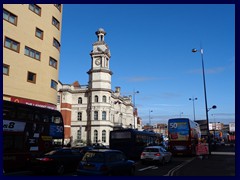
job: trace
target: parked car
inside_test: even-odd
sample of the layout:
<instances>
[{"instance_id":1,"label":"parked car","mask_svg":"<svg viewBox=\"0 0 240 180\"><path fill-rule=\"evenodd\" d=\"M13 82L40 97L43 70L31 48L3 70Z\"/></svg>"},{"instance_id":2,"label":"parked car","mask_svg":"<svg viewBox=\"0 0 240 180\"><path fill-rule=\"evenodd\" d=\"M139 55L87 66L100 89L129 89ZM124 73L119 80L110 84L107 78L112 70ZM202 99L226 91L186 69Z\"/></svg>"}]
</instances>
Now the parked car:
<instances>
[{"instance_id":1,"label":"parked car","mask_svg":"<svg viewBox=\"0 0 240 180\"><path fill-rule=\"evenodd\" d=\"M145 148L141 154L140 159L141 159L141 163L144 164L147 162L154 162L160 164L165 164L166 162L170 162L172 158L172 153L168 151L164 148L161 146L149 146Z\"/></svg>"},{"instance_id":2,"label":"parked car","mask_svg":"<svg viewBox=\"0 0 240 180\"><path fill-rule=\"evenodd\" d=\"M94 150L87 151L82 159L79 164L77 170L77 175L128 175L134 175L135 169L135 162L127 159L123 152L117 150L105 149L92 149Z\"/></svg>"},{"instance_id":3,"label":"parked car","mask_svg":"<svg viewBox=\"0 0 240 180\"><path fill-rule=\"evenodd\" d=\"M81 160L82 158L87 151L94 149L94 147L92 146L84 146L80 147L76 146L77 147L71 147L74 149L80 152L82 157L81 156Z\"/></svg>"},{"instance_id":4,"label":"parked car","mask_svg":"<svg viewBox=\"0 0 240 180\"><path fill-rule=\"evenodd\" d=\"M55 149L53 150L36 157L33 157L30 161L30 169L36 173L40 173L44 172L48 173L52 173L56 174L61 175L66 171L76 171L78 164L82 157L82 155L78 150L71 148L64 147L64 148Z\"/></svg>"},{"instance_id":5,"label":"parked car","mask_svg":"<svg viewBox=\"0 0 240 180\"><path fill-rule=\"evenodd\" d=\"M104 145L100 143L95 143L92 145L94 149L106 149L108 148Z\"/></svg>"},{"instance_id":6,"label":"parked car","mask_svg":"<svg viewBox=\"0 0 240 180\"><path fill-rule=\"evenodd\" d=\"M81 154L82 156L83 157L86 152L90 150L97 149L107 149L107 147L101 144L94 144L91 146L83 146L81 147L77 146L71 148L78 150Z\"/></svg>"}]
</instances>

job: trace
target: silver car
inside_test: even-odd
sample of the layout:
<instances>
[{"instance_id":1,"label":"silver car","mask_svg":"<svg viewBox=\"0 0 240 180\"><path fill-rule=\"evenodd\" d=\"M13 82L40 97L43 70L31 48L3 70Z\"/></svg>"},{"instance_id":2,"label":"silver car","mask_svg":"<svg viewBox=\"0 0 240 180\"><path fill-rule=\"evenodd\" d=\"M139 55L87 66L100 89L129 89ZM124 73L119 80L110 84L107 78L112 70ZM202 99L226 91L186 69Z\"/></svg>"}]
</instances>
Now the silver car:
<instances>
[{"instance_id":1,"label":"silver car","mask_svg":"<svg viewBox=\"0 0 240 180\"><path fill-rule=\"evenodd\" d=\"M147 162L155 162L160 164L164 164L163 165L167 162L170 162L172 158L172 154L173 153L169 152L161 146L148 146L150 147L146 147L141 154L140 160L141 158L141 163L144 164Z\"/></svg>"}]
</instances>

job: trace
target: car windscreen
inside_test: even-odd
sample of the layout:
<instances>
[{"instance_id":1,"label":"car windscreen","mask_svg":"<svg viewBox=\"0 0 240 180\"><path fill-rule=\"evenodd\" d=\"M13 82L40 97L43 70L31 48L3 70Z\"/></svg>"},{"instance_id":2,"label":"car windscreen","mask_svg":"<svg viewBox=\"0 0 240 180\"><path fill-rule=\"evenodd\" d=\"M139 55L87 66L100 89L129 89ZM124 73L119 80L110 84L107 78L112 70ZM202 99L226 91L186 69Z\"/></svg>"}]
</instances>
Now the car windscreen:
<instances>
[{"instance_id":1,"label":"car windscreen","mask_svg":"<svg viewBox=\"0 0 240 180\"><path fill-rule=\"evenodd\" d=\"M86 152L82 160L82 161L93 162L104 162L105 158L104 157L104 153L98 152Z\"/></svg>"},{"instance_id":2,"label":"car windscreen","mask_svg":"<svg viewBox=\"0 0 240 180\"><path fill-rule=\"evenodd\" d=\"M146 148L145 147L144 152L158 152L160 151L156 148Z\"/></svg>"},{"instance_id":3,"label":"car windscreen","mask_svg":"<svg viewBox=\"0 0 240 180\"><path fill-rule=\"evenodd\" d=\"M58 150L53 150L44 154L45 155L52 155L56 153L57 151Z\"/></svg>"}]
</instances>

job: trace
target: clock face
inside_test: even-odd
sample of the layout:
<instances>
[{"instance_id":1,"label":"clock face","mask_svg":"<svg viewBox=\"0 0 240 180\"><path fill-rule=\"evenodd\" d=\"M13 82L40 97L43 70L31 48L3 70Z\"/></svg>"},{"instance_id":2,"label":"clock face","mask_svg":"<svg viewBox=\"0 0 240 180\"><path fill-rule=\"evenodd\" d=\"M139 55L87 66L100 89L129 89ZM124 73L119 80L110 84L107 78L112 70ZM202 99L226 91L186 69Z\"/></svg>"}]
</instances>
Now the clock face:
<instances>
[{"instance_id":1,"label":"clock face","mask_svg":"<svg viewBox=\"0 0 240 180\"><path fill-rule=\"evenodd\" d=\"M95 62L96 65L100 65L100 59L96 59Z\"/></svg>"}]
</instances>

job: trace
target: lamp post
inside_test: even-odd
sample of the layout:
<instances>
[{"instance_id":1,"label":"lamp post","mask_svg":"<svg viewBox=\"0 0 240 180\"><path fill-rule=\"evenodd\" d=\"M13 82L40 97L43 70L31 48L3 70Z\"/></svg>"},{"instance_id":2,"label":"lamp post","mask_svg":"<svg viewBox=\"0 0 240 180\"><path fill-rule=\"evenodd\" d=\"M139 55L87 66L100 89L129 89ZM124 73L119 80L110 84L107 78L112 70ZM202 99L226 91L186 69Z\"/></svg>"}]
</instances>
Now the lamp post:
<instances>
[{"instance_id":1,"label":"lamp post","mask_svg":"<svg viewBox=\"0 0 240 180\"><path fill-rule=\"evenodd\" d=\"M188 99L193 101L193 108L194 120L195 122L195 105L194 101L198 99L193 97Z\"/></svg>"},{"instance_id":2,"label":"lamp post","mask_svg":"<svg viewBox=\"0 0 240 180\"><path fill-rule=\"evenodd\" d=\"M182 117L183 113L182 111L180 114L180 119Z\"/></svg>"},{"instance_id":3,"label":"lamp post","mask_svg":"<svg viewBox=\"0 0 240 180\"><path fill-rule=\"evenodd\" d=\"M205 75L204 65L203 54L203 50L202 48L200 49L202 64L202 68L203 80L204 88L205 104L206 119L207 123L207 135L208 139L207 140L208 144L209 154L211 154L209 146L210 141L209 130L209 124L208 113L207 98L206 88ZM199 51L196 49L192 49L193 54L194 53Z\"/></svg>"},{"instance_id":4,"label":"lamp post","mask_svg":"<svg viewBox=\"0 0 240 180\"><path fill-rule=\"evenodd\" d=\"M151 126L151 118L150 113L154 111L153 110L149 110L149 126Z\"/></svg>"},{"instance_id":5,"label":"lamp post","mask_svg":"<svg viewBox=\"0 0 240 180\"><path fill-rule=\"evenodd\" d=\"M134 89L133 94L133 102L134 104L133 109L134 123L134 130L135 128L135 94L139 93L139 91L135 91Z\"/></svg>"}]
</instances>

